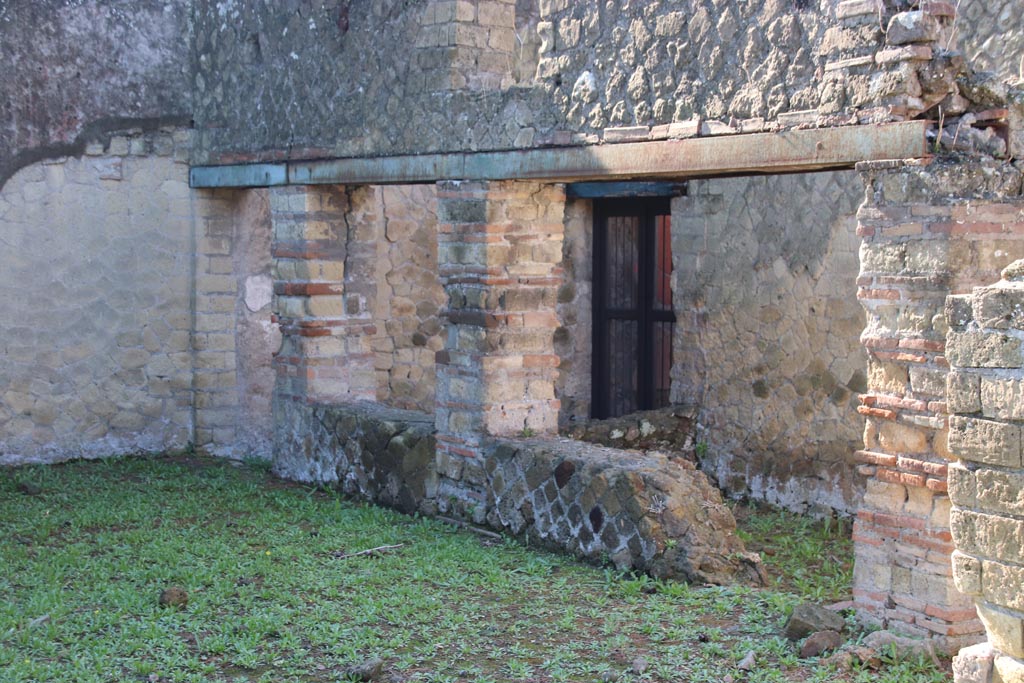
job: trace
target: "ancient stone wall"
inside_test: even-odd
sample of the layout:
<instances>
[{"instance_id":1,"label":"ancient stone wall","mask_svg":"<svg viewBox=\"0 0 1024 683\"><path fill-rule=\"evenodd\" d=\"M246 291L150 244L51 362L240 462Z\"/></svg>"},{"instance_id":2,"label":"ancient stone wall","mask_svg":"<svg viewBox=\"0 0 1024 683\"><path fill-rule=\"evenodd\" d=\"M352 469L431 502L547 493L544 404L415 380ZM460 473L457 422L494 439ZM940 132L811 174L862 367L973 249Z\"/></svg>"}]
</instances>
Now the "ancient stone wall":
<instances>
[{"instance_id":1,"label":"ancient stone wall","mask_svg":"<svg viewBox=\"0 0 1024 683\"><path fill-rule=\"evenodd\" d=\"M562 273L565 197L564 187L519 181L499 182L443 182L438 187L439 267L448 300L446 348L437 355L437 426L440 508L483 521L486 486L483 457L484 440L493 436L552 434L557 430L559 405L554 393L559 359L554 352L554 337L558 322L556 308Z\"/></svg>"},{"instance_id":2,"label":"ancient stone wall","mask_svg":"<svg viewBox=\"0 0 1024 683\"><path fill-rule=\"evenodd\" d=\"M45 461L181 448L190 444L193 429L191 328L192 254L192 200L187 184L187 133L168 130L154 134L114 137L107 146L91 145L85 156L38 163L22 168L0 189L0 350L0 462Z\"/></svg>"},{"instance_id":3,"label":"ancient stone wall","mask_svg":"<svg viewBox=\"0 0 1024 683\"><path fill-rule=\"evenodd\" d=\"M381 231L378 240L378 317L381 321L373 346L376 356L378 400L399 408L432 411L435 398L435 354L444 347L443 309L447 299L438 277L437 205L435 188L431 185L389 186L379 188Z\"/></svg>"},{"instance_id":4,"label":"ancient stone wall","mask_svg":"<svg viewBox=\"0 0 1024 683\"><path fill-rule=\"evenodd\" d=\"M992 286L975 288L972 294L947 298L946 315L950 328L947 339L947 354L950 364L947 398L950 416L949 449L957 460L949 465L949 493L953 504L951 526L957 551L953 554L953 577L958 589L973 598L988 636L988 643L962 651L953 667L959 683L1007 682L1024 680L1024 565L1024 477L1020 433L1024 410L1021 393L1024 361L1024 261L1018 261L1004 269L1002 279ZM1018 211L1018 221L1024 220L1024 201L1004 206Z\"/></svg>"},{"instance_id":5,"label":"ancient stone wall","mask_svg":"<svg viewBox=\"0 0 1024 683\"><path fill-rule=\"evenodd\" d=\"M509 147L530 144L536 118L549 119L539 96L514 85L520 59L533 60L516 39L517 20L522 34L535 19L527 6L517 13L515 1L499 0L344 2L340 0L309 0L264 4L203 0L195 3L195 111L200 143L196 160L200 163L274 157L274 151L284 152L281 142L289 139L293 157L368 156L400 152ZM519 95L506 98L499 89L512 87ZM540 124L551 129L553 121Z\"/></svg>"},{"instance_id":6,"label":"ancient stone wall","mask_svg":"<svg viewBox=\"0 0 1024 683\"><path fill-rule=\"evenodd\" d=\"M565 2L515 3L504 0L350 3L298 1L267 6L205 1L196 4L195 116L200 140L195 161L202 164L289 158L344 157L576 144L757 131L806 125L840 125L915 117L955 93L951 58L939 42L949 35L953 7L932 3L906 21L914 26L886 35L892 15L908 8L897 0L877 5L856 0L807 2L707 0L684 2ZM536 58L536 74L527 77Z\"/></svg>"},{"instance_id":7,"label":"ancient stone wall","mask_svg":"<svg viewBox=\"0 0 1024 683\"><path fill-rule=\"evenodd\" d=\"M54 0L0 3L0 73L4 74L4 97L0 99L0 186L19 168L40 159L82 155L88 143L101 139L109 140L110 133L135 126L153 130L168 124L188 124L191 111L188 32L191 0L140 0L86 1Z\"/></svg>"},{"instance_id":8,"label":"ancient stone wall","mask_svg":"<svg viewBox=\"0 0 1024 683\"><path fill-rule=\"evenodd\" d=\"M703 467L723 488L735 495L749 495L796 510L818 506L853 513L860 493L849 462L863 425L856 411L856 394L864 389L864 357L857 340L865 317L849 293L856 279L857 257L853 215L863 193L860 179L850 172L764 178L691 181L688 196L675 199L672 205L674 276L674 298L677 316L672 375L672 403L697 406Z\"/></svg>"},{"instance_id":9,"label":"ancient stone wall","mask_svg":"<svg viewBox=\"0 0 1024 683\"><path fill-rule=\"evenodd\" d=\"M269 202L266 190L238 191L200 191L194 198L195 242L194 319L193 323L195 446L213 454L242 458L250 457L269 458L272 444L271 399L275 377L270 361L281 345L280 331L271 318L272 293Z\"/></svg>"},{"instance_id":10,"label":"ancient stone wall","mask_svg":"<svg viewBox=\"0 0 1024 683\"><path fill-rule=\"evenodd\" d=\"M543 39L537 76L555 106L564 112L570 129L584 133L601 133L605 127L647 126L699 118L727 121L731 118L775 120L785 112L816 109L821 100L814 73L822 66L820 44L830 18L831 2L740 2L724 0L679 3L667 2L574 2L555 0L543 3L538 31Z\"/></svg>"},{"instance_id":11,"label":"ancient stone wall","mask_svg":"<svg viewBox=\"0 0 1024 683\"><path fill-rule=\"evenodd\" d=\"M732 583L737 580L758 583L763 580L757 554L748 554L735 532L735 520L723 502L719 491L689 461L671 460L663 454L618 450L566 439L533 439L523 440L498 440L488 449L485 460L488 489L486 519L490 525L540 544L563 549L596 562L612 561L619 569L636 569L660 577L673 577L703 583Z\"/></svg>"},{"instance_id":12,"label":"ancient stone wall","mask_svg":"<svg viewBox=\"0 0 1024 683\"><path fill-rule=\"evenodd\" d=\"M293 401L280 405L274 465L275 472L288 479L324 485L334 485L347 494L392 507L408 513L435 513L437 484L435 461L434 421L431 414L395 409L371 403L308 404Z\"/></svg>"},{"instance_id":13,"label":"ancient stone wall","mask_svg":"<svg viewBox=\"0 0 1024 683\"><path fill-rule=\"evenodd\" d=\"M590 419L592 362L592 284L593 252L592 248L593 210L591 200L567 200L565 208L563 254L562 265L565 279L558 292L557 307L559 326L555 331L554 348L559 358L559 370L556 383L556 396L560 402L559 425L563 428Z\"/></svg>"},{"instance_id":14,"label":"ancient stone wall","mask_svg":"<svg viewBox=\"0 0 1024 683\"><path fill-rule=\"evenodd\" d=\"M975 0L959 3L955 37L956 44L975 68L993 71L1007 79L1024 76L1024 17L1016 0Z\"/></svg>"},{"instance_id":15,"label":"ancient stone wall","mask_svg":"<svg viewBox=\"0 0 1024 683\"><path fill-rule=\"evenodd\" d=\"M189 131L169 128L152 134L135 130L89 146L85 156L38 163L22 169L0 190L0 234L6 243L0 281L5 293L3 383L0 401L0 458L49 461L195 446L219 455L268 458L271 444L270 397L274 379L269 363L281 340L270 318L270 225L265 190L192 193L187 186Z\"/></svg>"},{"instance_id":16,"label":"ancient stone wall","mask_svg":"<svg viewBox=\"0 0 1024 683\"><path fill-rule=\"evenodd\" d=\"M433 186L321 187L271 189L276 313L286 330L283 350L277 359L280 394L290 396L314 396L320 400L376 400L398 408L428 410L433 406L435 381L434 357L443 346L442 307L446 300L438 275L436 197Z\"/></svg>"},{"instance_id":17,"label":"ancient stone wall","mask_svg":"<svg viewBox=\"0 0 1024 683\"><path fill-rule=\"evenodd\" d=\"M566 439L535 438L487 440L478 453L483 477L479 508L461 511L495 529L509 532L531 543L564 550L596 562L612 562L621 569L636 569L657 576L720 584L739 582L760 583L764 578L757 554L748 554L735 532L735 521L717 489L688 461L671 460L662 454L618 450ZM273 469L280 475L298 481L334 486L346 494L413 513L435 514L452 506L439 486L433 418L425 413L388 408L374 403L322 404L293 401L282 404Z\"/></svg>"},{"instance_id":18,"label":"ancient stone wall","mask_svg":"<svg viewBox=\"0 0 1024 683\"><path fill-rule=\"evenodd\" d=\"M941 102L955 115L954 59L945 50L959 39L980 64L1010 76L1019 70L1021 30L1011 2L965 3L954 30L950 5L927 2L922 12L906 14L893 35L886 36L892 15L910 6L901 0L872 5L858 0L630 2L613 3L518 0L381 0L367 4L332 0L292 0L280 3L243 3L230 0L191 0L99 3L49 0L5 5L0 16L0 65L18 87L0 106L0 178L36 158L80 153L89 140L120 128L197 121L196 163L226 163L256 159L368 156L450 150L496 149L685 135L733 133L810 124L836 125L913 117ZM674 131L667 123L687 123Z\"/></svg>"},{"instance_id":19,"label":"ancient stone wall","mask_svg":"<svg viewBox=\"0 0 1024 683\"><path fill-rule=\"evenodd\" d=\"M949 425L946 398L948 365L956 353L953 336L947 344L948 319L944 306L946 297L998 279L999 270L1024 255L1024 225L1020 214L1021 170L1005 163L949 160L928 165L902 167L883 163L862 165L869 195L858 213L858 233L863 238L858 295L868 316L861 339L869 354L868 388L858 409L865 417L864 449L858 452L859 472L867 478L865 495L854 526L855 553L854 596L862 619L893 630L935 638L950 651L977 640L982 631L971 602L952 585L949 557L952 551L946 469L952 457L947 447Z\"/></svg>"}]
</instances>

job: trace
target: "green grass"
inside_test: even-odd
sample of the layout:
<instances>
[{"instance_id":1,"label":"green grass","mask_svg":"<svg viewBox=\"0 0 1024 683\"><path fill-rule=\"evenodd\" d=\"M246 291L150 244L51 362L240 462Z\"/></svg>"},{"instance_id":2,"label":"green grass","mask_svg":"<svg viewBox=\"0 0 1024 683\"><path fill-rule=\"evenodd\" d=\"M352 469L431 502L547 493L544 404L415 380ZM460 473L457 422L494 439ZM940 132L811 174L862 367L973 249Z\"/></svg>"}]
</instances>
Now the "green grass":
<instances>
[{"instance_id":1,"label":"green grass","mask_svg":"<svg viewBox=\"0 0 1024 683\"><path fill-rule=\"evenodd\" d=\"M736 506L734 512L739 524L738 534L750 550L760 552L772 581L772 587L801 595L806 599L824 603L850 600L853 570L853 556L849 523L843 520L818 520L808 517L801 517L762 505Z\"/></svg>"},{"instance_id":2,"label":"green grass","mask_svg":"<svg viewBox=\"0 0 1024 683\"><path fill-rule=\"evenodd\" d=\"M881 671L836 672L815 661L798 660L795 646L779 636L786 613L803 597L790 583L769 589L695 587L581 565L573 560L346 500L334 494L276 482L264 470L205 459L167 458L75 463L51 467L0 471L0 681L262 681L311 683L344 680L344 668L377 656L385 661L386 681L679 681L720 683L728 673L737 681L946 681L946 676L925 662L892 661ZM749 534L784 533L768 566L775 572L791 546L809 542L808 553L849 555L849 539L792 517L755 512L743 520ZM807 598L834 597L848 588L848 572L837 578L808 572L802 580ZM190 603L181 610L158 606L159 591L173 583L189 591ZM757 653L758 667L747 674L735 666L750 649ZM343 557L366 549L401 544L399 548L375 554ZM39 495L25 495L18 486L27 480L42 487ZM649 662L642 676L628 672L637 656Z\"/></svg>"}]
</instances>

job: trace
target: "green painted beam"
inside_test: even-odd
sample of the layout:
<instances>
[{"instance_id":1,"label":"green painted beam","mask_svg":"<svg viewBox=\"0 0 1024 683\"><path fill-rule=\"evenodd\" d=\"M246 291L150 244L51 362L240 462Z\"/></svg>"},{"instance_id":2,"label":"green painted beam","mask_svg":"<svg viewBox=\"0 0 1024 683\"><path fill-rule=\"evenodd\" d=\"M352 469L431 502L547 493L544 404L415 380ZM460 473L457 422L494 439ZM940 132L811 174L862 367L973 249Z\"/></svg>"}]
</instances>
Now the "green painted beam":
<instances>
[{"instance_id":1,"label":"green painted beam","mask_svg":"<svg viewBox=\"0 0 1024 683\"><path fill-rule=\"evenodd\" d=\"M194 188L224 188L263 187L287 185L287 164L279 164L247 164L223 166L199 166L190 168L190 185Z\"/></svg>"},{"instance_id":2,"label":"green painted beam","mask_svg":"<svg viewBox=\"0 0 1024 683\"><path fill-rule=\"evenodd\" d=\"M722 175L771 174L853 168L856 162L929 157L926 135L928 120L897 123L798 130L775 133L738 134L685 139L557 148L340 159L269 164L193 167L191 175L192 187L241 187L289 184L397 184L430 183L442 180L542 180L552 182L671 179L676 181Z\"/></svg>"}]
</instances>

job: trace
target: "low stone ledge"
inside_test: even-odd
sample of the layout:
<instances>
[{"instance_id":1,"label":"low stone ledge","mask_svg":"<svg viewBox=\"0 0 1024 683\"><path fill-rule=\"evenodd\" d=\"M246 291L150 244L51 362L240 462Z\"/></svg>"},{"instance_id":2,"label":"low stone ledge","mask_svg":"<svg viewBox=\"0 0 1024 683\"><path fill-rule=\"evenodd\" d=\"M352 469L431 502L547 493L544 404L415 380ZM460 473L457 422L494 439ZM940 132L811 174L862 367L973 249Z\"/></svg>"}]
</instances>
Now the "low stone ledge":
<instances>
[{"instance_id":1,"label":"low stone ledge","mask_svg":"<svg viewBox=\"0 0 1024 683\"><path fill-rule=\"evenodd\" d=\"M690 460L656 451L623 450L557 437L524 439L494 439L487 442L480 455L483 466L480 481L468 481L464 473L455 483L483 488L487 493L472 517L538 545L568 551L594 562L612 562L621 569L633 569L661 577L716 584L765 582L758 554L748 553L736 533L736 522L718 491ZM434 419L430 415L371 403L313 404L280 399L275 402L276 431L274 472L288 479L337 487L346 494L410 513L436 515L446 491L439 492ZM679 416L666 415L667 425L677 425ZM675 429L658 432L662 435L683 433ZM638 431L647 419L639 416Z\"/></svg>"},{"instance_id":2,"label":"low stone ledge","mask_svg":"<svg viewBox=\"0 0 1024 683\"><path fill-rule=\"evenodd\" d=\"M436 482L434 416L415 411L395 409L372 403L332 404L304 404L292 401L281 401L274 409L285 413L284 420L278 420L273 472L287 479L336 486L345 493L409 513L435 514Z\"/></svg>"},{"instance_id":3,"label":"low stone ledge","mask_svg":"<svg viewBox=\"0 0 1024 683\"><path fill-rule=\"evenodd\" d=\"M566 549L595 562L610 560L621 569L631 568L661 577L717 584L744 582L762 583L765 579L758 554L748 553L735 532L736 522L717 489L690 462L671 459L663 454L618 450L561 438L495 441L486 458L489 495L487 520L492 526L546 546Z\"/></svg>"}]
</instances>

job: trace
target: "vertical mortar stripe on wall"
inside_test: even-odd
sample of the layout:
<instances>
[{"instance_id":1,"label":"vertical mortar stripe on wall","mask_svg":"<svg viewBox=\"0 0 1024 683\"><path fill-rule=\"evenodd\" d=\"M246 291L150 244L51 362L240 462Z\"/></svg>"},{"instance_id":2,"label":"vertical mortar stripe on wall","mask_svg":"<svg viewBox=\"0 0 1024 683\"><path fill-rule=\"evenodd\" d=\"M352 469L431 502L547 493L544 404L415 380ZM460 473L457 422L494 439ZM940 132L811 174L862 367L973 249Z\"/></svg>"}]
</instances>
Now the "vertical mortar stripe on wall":
<instances>
[{"instance_id":1,"label":"vertical mortar stripe on wall","mask_svg":"<svg viewBox=\"0 0 1024 683\"><path fill-rule=\"evenodd\" d=\"M193 190L189 192L189 207L191 227L189 236L191 255L190 263L189 316L189 351L191 367L190 372L191 377L190 388L190 448L194 450L198 442L197 425L197 408L196 404L197 388L196 357L197 353L195 339L197 323L198 248L196 197L197 192Z\"/></svg>"}]
</instances>

